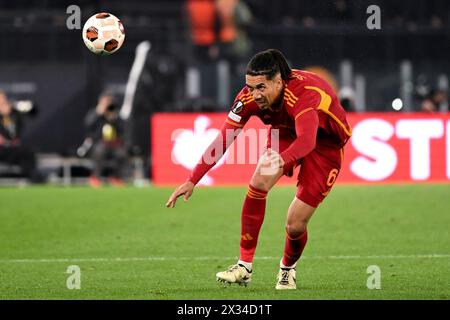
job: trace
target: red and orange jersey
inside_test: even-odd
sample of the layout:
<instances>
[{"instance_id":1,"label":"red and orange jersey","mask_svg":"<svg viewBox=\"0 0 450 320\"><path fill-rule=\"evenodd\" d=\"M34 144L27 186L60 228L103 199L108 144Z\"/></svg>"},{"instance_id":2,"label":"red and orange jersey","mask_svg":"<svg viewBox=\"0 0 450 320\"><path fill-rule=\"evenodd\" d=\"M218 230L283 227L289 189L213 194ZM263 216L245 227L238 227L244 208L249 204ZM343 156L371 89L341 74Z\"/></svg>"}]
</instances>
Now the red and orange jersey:
<instances>
[{"instance_id":1,"label":"red and orange jersey","mask_svg":"<svg viewBox=\"0 0 450 320\"><path fill-rule=\"evenodd\" d=\"M339 101L336 94L330 85L324 80L314 73L300 70L293 70L291 77L286 81L282 96L281 106L275 106L264 110L260 109L253 99L246 86L239 92L229 113L226 122L238 128L242 128L251 116L257 116L264 123L272 126L272 128L282 128L289 129L295 137L295 120L307 112L313 111L318 113L319 119L319 126L317 138L317 143L334 145L339 148L345 145L351 134L351 126L347 123L345 111Z\"/></svg>"},{"instance_id":2,"label":"red and orange jersey","mask_svg":"<svg viewBox=\"0 0 450 320\"><path fill-rule=\"evenodd\" d=\"M308 71L293 70L292 75L286 82L278 105L265 109L260 109L246 86L238 93L221 131L221 135L213 142L205 153L206 154L212 150L221 150L222 155L233 141L226 141L226 130L233 129L238 130L245 126L251 116L257 116L264 124L271 125L271 129L279 129L282 134L282 141L293 143L280 154L287 164L291 164L302 158L309 152L311 147L318 145L340 149L345 145L351 135L351 128L347 122L345 112L331 86L317 75ZM206 163L202 159L190 175L189 180L195 184L199 181L204 174L213 167L215 163ZM318 114L309 113L314 112Z\"/></svg>"}]
</instances>

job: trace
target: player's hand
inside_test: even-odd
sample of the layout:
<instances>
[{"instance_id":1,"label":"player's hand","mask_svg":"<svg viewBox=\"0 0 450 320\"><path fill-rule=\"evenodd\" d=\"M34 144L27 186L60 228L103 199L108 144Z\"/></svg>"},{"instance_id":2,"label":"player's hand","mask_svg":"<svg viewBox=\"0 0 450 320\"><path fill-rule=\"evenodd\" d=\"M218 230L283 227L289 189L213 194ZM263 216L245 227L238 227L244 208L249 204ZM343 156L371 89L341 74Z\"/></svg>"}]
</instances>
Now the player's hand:
<instances>
[{"instance_id":1,"label":"player's hand","mask_svg":"<svg viewBox=\"0 0 450 320\"><path fill-rule=\"evenodd\" d=\"M264 155L263 162L264 166L265 166L273 168L282 168L284 164L284 161L280 154L274 150L270 148L269 147Z\"/></svg>"},{"instance_id":2,"label":"player's hand","mask_svg":"<svg viewBox=\"0 0 450 320\"><path fill-rule=\"evenodd\" d=\"M258 165L260 168L260 173L263 175L267 175L272 176L278 174L279 171L282 170L284 164L284 160L282 158L279 153L272 149L268 148L266 152L262 156Z\"/></svg>"},{"instance_id":3,"label":"player's hand","mask_svg":"<svg viewBox=\"0 0 450 320\"><path fill-rule=\"evenodd\" d=\"M188 181L178 187L172 194L166 204L166 207L171 208L175 207L175 203L176 203L178 197L184 195L184 202L186 202L192 194L195 186L192 182Z\"/></svg>"}]
</instances>

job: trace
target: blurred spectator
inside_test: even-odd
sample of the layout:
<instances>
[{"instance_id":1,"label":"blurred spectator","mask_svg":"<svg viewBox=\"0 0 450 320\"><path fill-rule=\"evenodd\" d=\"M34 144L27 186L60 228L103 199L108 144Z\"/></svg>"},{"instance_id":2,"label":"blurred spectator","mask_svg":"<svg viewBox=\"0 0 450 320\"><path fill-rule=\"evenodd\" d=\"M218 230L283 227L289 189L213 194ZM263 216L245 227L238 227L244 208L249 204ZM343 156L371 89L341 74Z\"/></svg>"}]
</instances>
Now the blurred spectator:
<instances>
[{"instance_id":1,"label":"blurred spectator","mask_svg":"<svg viewBox=\"0 0 450 320\"><path fill-rule=\"evenodd\" d=\"M246 32L246 27L252 22L253 18L250 10L245 3L245 2L237 0L216 0L216 8L219 21L219 26L220 28L218 38L221 48L222 56L227 59L246 59L251 49L251 43Z\"/></svg>"},{"instance_id":2,"label":"blurred spectator","mask_svg":"<svg viewBox=\"0 0 450 320\"><path fill-rule=\"evenodd\" d=\"M216 26L215 5L214 0L187 0L187 11L190 28L191 40L194 46L194 55L200 60L213 57L218 54L214 52L213 46L216 40L215 28Z\"/></svg>"},{"instance_id":3,"label":"blurred spectator","mask_svg":"<svg viewBox=\"0 0 450 320\"><path fill-rule=\"evenodd\" d=\"M345 111L350 112L355 112L355 93L353 89L349 87L343 87L339 92L339 99L341 104Z\"/></svg>"},{"instance_id":4,"label":"blurred spectator","mask_svg":"<svg viewBox=\"0 0 450 320\"><path fill-rule=\"evenodd\" d=\"M78 149L77 154L80 156L84 156L90 153L94 163L94 169L90 179L91 186L98 187L102 185L101 176L105 173L106 169L110 169L110 174L107 174L110 184L121 186L125 177L125 168L127 159L127 155L123 141L123 121L119 116L119 111L112 95L106 94L102 94L99 99L96 108L88 113L85 119L85 124L87 131L87 136L82 146Z\"/></svg>"},{"instance_id":5,"label":"blurred spectator","mask_svg":"<svg viewBox=\"0 0 450 320\"><path fill-rule=\"evenodd\" d=\"M192 59L186 62L198 72L199 77L197 94L192 101L189 101L187 109L199 111L193 107L201 106L201 111L206 111L207 105L212 105L214 112L225 106L223 100L219 101L220 91L214 81L209 80L213 78L216 79L222 75L231 78L230 88L240 87L241 77L241 69L246 67L242 63L247 61L252 45L246 32L246 28L252 21L253 16L250 10L244 2L239 0L187 0L186 5L192 48ZM218 68L218 60L224 68Z\"/></svg>"},{"instance_id":6,"label":"blurred spectator","mask_svg":"<svg viewBox=\"0 0 450 320\"><path fill-rule=\"evenodd\" d=\"M422 100L421 105L421 111L426 112L438 112L440 109L441 104L447 103L448 95L446 91L442 90L432 90L429 95L428 95Z\"/></svg>"},{"instance_id":7,"label":"blurred spectator","mask_svg":"<svg viewBox=\"0 0 450 320\"><path fill-rule=\"evenodd\" d=\"M335 0L334 3L334 20L338 23L347 23L352 21L353 20L353 16L351 8L351 5L349 0Z\"/></svg>"},{"instance_id":8,"label":"blurred spectator","mask_svg":"<svg viewBox=\"0 0 450 320\"><path fill-rule=\"evenodd\" d=\"M228 59L236 57L246 57L250 50L250 42L245 31L245 27L251 23L252 19L251 12L244 2L237 0L187 0L187 10L191 33L191 39L194 46L194 54L200 62L205 58L215 60L221 57Z\"/></svg>"},{"instance_id":9,"label":"blurred spectator","mask_svg":"<svg viewBox=\"0 0 450 320\"><path fill-rule=\"evenodd\" d=\"M35 154L21 143L21 137L23 130L23 117L25 113L14 108L4 92L0 91L0 161L12 165L18 165L21 169L21 173L33 183L40 183L44 181L42 175L37 171Z\"/></svg>"}]
</instances>

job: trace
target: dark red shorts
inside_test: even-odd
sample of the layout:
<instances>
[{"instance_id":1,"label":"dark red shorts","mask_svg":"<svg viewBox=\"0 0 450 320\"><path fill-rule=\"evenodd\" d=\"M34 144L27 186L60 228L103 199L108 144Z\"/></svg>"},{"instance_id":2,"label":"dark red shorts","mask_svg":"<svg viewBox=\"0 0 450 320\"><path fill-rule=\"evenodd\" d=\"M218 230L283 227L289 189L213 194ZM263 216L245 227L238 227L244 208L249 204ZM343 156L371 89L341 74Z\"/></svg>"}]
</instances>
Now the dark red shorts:
<instances>
[{"instance_id":1,"label":"dark red shorts","mask_svg":"<svg viewBox=\"0 0 450 320\"><path fill-rule=\"evenodd\" d=\"M339 174L343 158L343 150L335 147L324 146L319 143L314 150L296 164L296 166L300 165L300 170L297 179L298 180L296 197L311 206L316 208L328 194L333 186ZM288 148L295 138L290 135L284 135L281 131L279 142L279 152L281 153ZM283 173L288 176L292 176L293 169L287 171ZM269 137L267 147L272 146Z\"/></svg>"}]
</instances>

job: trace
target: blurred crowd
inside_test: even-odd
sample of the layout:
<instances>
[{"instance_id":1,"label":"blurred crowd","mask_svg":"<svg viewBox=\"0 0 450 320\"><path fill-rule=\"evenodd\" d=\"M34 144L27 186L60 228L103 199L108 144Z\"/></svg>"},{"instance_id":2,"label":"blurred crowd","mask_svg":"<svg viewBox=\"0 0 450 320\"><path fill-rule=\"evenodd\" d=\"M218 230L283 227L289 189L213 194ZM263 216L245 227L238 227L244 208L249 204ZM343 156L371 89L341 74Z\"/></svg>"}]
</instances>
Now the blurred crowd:
<instances>
[{"instance_id":1,"label":"blurred crowd","mask_svg":"<svg viewBox=\"0 0 450 320\"><path fill-rule=\"evenodd\" d=\"M134 154L135 146L126 144L126 124L120 116L123 94L106 90L108 77L97 70L110 71L118 82L125 82L139 41L151 39L152 48L139 81L135 98L135 113L130 116L140 148L138 153L149 161L151 151L142 149L150 148L148 120L154 111L224 111L228 102L242 85L242 77L246 62L256 50L267 49L266 43L277 43L289 58L298 58L291 65L318 73L329 81L338 93L343 106L348 112L358 111L354 84L343 86L339 77L338 63L348 58L356 63L378 67L377 63L387 57L392 58L390 73L384 79L399 78L398 67L405 53L413 52L417 63L426 55L431 61L445 50L445 41L435 41L434 35L444 33L443 40L448 40L450 2L442 0L401 0L353 1L348 0L286 1L232 0L179 0L146 2L130 0L125 4L121 0L98 1L82 0L76 3L83 8L83 14L107 8L117 12L130 34L122 51L113 59L94 60L82 46L78 33L68 33L65 26L67 15L65 8L74 2L69 0L13 1L0 0L0 30L11 45L2 47L0 59L20 66L24 61L44 61L57 67L67 61L77 64L74 69L86 69L86 74L76 79L76 83L87 82L86 86L75 89L86 92L85 106L80 107L78 101L73 102L77 108L78 122L69 124L75 134L67 138L75 152L66 152L66 156L92 160L92 167L88 175L88 181L94 188L104 184L123 185L130 177L130 160ZM39 170L35 147L22 141L27 124L33 121L29 106L17 102L14 90L1 90L6 81L0 74L0 176L13 170L34 183L45 182L45 174ZM414 47L400 45L402 52L397 55L397 40L392 33L385 37L388 45L361 52L348 48L347 37L341 35L348 30L360 33L367 17L366 8L374 3L381 8L383 29L407 31L400 40L409 45L410 33L421 31L420 41L413 41ZM412 79L414 106L412 111L435 112L448 110L448 82L438 86L436 70L425 82L420 74ZM230 88L226 102L218 102L218 65L224 61L228 64ZM192 67L199 71L200 84L197 101L192 102L188 98L184 74ZM23 50L24 44L38 34L35 44L40 48L52 48L47 50ZM56 121L65 120L63 113L58 113L60 105L53 108ZM355 38L362 46L371 44L359 33ZM385 85L396 88L388 92L400 91L400 80ZM322 48L322 41L330 41L333 54ZM62 32L45 31L44 26L57 26ZM371 89L367 80L367 96L376 96ZM365 64L370 54L379 59ZM364 75L372 71L368 68L357 71ZM52 96L44 103L49 111ZM314 43L316 33L324 36ZM38 69L36 78L41 79L42 72ZM284 30L283 37L277 35L278 30ZM311 62L302 64L306 56ZM425 39L422 34L433 36ZM16 76L16 69L9 74ZM16 34L12 38L11 27Z\"/></svg>"},{"instance_id":2,"label":"blurred crowd","mask_svg":"<svg viewBox=\"0 0 450 320\"><path fill-rule=\"evenodd\" d=\"M301 1L272 1L246 0L259 20L263 20L271 24L281 24L287 26L303 26L311 28L319 26L328 25L334 26L339 25L361 25L361 22L366 20L366 8L372 5L376 5L380 7L383 25L386 27L406 28L412 30L418 27L423 27L442 28L449 25L449 18L450 2L443 0L431 0L427 1L417 0L379 0L375 1L369 0L360 0L356 1L346 0L338 0L328 1L320 0L311 2Z\"/></svg>"},{"instance_id":3,"label":"blurred crowd","mask_svg":"<svg viewBox=\"0 0 450 320\"><path fill-rule=\"evenodd\" d=\"M19 167L20 173L29 180L34 183L39 183L44 181L43 177L38 170L36 163L36 157L34 151L30 148L22 143L22 136L24 128L24 117L29 113L27 109L23 110L16 104L9 100L4 91L0 91L0 164L2 163L7 165Z\"/></svg>"},{"instance_id":4,"label":"blurred crowd","mask_svg":"<svg viewBox=\"0 0 450 320\"><path fill-rule=\"evenodd\" d=\"M86 138L83 143L77 150L77 155L81 157L90 156L93 160L94 166L89 181L91 186L96 187L100 187L103 183L102 178L106 176L108 182L112 185L119 186L123 186L126 175L127 154L123 139L124 131L124 123L119 114L119 106L112 93L102 93L99 98L98 103L95 108L89 111L86 116L85 123Z\"/></svg>"}]
</instances>

